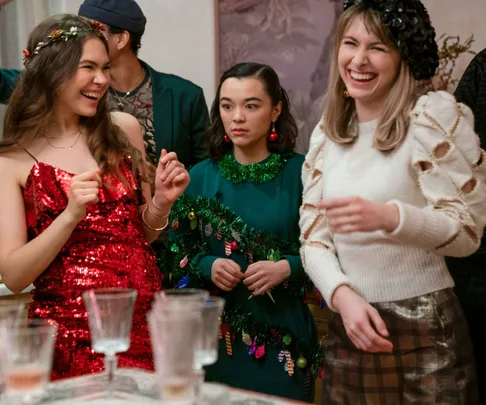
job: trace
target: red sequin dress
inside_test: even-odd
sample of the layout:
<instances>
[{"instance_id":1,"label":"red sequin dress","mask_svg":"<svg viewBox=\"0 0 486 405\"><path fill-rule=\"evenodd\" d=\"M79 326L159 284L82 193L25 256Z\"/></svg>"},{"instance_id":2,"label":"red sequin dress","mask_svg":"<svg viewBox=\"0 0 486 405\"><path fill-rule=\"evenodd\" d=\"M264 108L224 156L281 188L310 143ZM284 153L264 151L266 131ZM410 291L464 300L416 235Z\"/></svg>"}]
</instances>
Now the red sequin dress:
<instances>
[{"instance_id":1,"label":"red sequin dress","mask_svg":"<svg viewBox=\"0 0 486 405\"><path fill-rule=\"evenodd\" d=\"M52 319L59 323L53 367L52 379L66 378L104 370L103 356L92 352L86 311L81 295L85 290L93 288L118 287L135 288L138 292L133 321L130 350L118 356L120 367L134 367L153 370L153 362L146 315L155 292L161 289L161 278L155 257L145 239L137 208L142 202L140 189L132 175L129 160L124 160L120 169L137 193L128 193L119 179L103 177L103 186L100 190L99 203L88 207L86 217L76 227L65 245L52 263L35 281L29 313L29 317ZM42 233L67 206L70 181L73 175L63 170L38 161L31 170L24 189L24 198L29 241Z\"/></svg>"}]
</instances>

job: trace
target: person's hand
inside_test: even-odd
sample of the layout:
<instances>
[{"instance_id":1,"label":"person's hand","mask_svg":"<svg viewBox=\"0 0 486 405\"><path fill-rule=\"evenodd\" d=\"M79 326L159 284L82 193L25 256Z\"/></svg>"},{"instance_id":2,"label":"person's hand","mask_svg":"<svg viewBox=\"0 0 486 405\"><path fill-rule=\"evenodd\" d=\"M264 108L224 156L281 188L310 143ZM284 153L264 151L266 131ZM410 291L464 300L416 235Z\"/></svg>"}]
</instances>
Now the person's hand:
<instances>
[{"instance_id":1,"label":"person's hand","mask_svg":"<svg viewBox=\"0 0 486 405\"><path fill-rule=\"evenodd\" d=\"M154 201L158 207L171 207L178 197L183 194L183 193L190 181L189 175L183 164L179 162L175 152L168 153L165 149L162 151L156 171L155 180L155 184Z\"/></svg>"},{"instance_id":2,"label":"person's hand","mask_svg":"<svg viewBox=\"0 0 486 405\"><path fill-rule=\"evenodd\" d=\"M393 346L391 342L385 338L389 336L386 326L377 310L345 284L336 289L332 298L332 303L334 307L341 316L348 336L355 346L359 349L368 352L392 352Z\"/></svg>"},{"instance_id":3,"label":"person's hand","mask_svg":"<svg viewBox=\"0 0 486 405\"><path fill-rule=\"evenodd\" d=\"M211 275L212 281L216 286L222 290L226 291L230 291L242 280L244 276L239 265L231 259L218 258L213 262L211 270Z\"/></svg>"},{"instance_id":4,"label":"person's hand","mask_svg":"<svg viewBox=\"0 0 486 405\"><path fill-rule=\"evenodd\" d=\"M392 232L396 229L399 223L400 219L398 208L395 204L388 204L378 203L358 197L346 197L342 198L337 198L329 200L322 200L318 205L318 209L324 209L331 230L335 233L370 232L381 230Z\"/></svg>"},{"instance_id":5,"label":"person's hand","mask_svg":"<svg viewBox=\"0 0 486 405\"><path fill-rule=\"evenodd\" d=\"M287 260L281 260L277 262L271 261L259 261L250 265L244 274L244 284L248 286L249 290L253 291L254 296L265 294L270 289L281 283L290 276L290 266Z\"/></svg>"},{"instance_id":6,"label":"person's hand","mask_svg":"<svg viewBox=\"0 0 486 405\"><path fill-rule=\"evenodd\" d=\"M89 204L96 204L99 200L98 196L102 182L99 169L87 172L75 176L71 178L69 194L69 200L66 208L65 213L69 215L73 222L78 223L86 216L86 209Z\"/></svg>"}]
</instances>

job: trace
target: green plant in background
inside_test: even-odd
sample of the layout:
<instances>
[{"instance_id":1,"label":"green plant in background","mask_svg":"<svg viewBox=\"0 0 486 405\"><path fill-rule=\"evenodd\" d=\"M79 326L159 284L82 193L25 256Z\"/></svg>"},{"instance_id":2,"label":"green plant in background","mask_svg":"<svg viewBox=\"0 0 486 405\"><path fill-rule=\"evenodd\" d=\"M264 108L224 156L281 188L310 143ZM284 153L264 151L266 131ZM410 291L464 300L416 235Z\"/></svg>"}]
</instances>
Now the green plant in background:
<instances>
[{"instance_id":1,"label":"green plant in background","mask_svg":"<svg viewBox=\"0 0 486 405\"><path fill-rule=\"evenodd\" d=\"M470 49L474 41L474 35L472 35L463 41L461 40L460 36L454 36L443 34L438 38L439 54L439 65L435 77L428 81L424 82L423 87L424 91L435 90L443 90L453 92L457 84L460 79L460 75L457 75L455 71L457 62L462 55L467 54L475 55L477 53Z\"/></svg>"}]
</instances>

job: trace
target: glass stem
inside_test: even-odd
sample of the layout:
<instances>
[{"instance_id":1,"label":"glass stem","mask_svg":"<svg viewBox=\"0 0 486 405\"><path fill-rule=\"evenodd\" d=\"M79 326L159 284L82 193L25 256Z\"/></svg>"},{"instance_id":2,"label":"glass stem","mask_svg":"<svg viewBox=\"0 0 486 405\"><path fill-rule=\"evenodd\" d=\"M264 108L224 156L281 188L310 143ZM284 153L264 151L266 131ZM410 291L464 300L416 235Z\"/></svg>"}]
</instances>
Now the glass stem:
<instances>
[{"instance_id":1,"label":"glass stem","mask_svg":"<svg viewBox=\"0 0 486 405\"><path fill-rule=\"evenodd\" d=\"M116 355L105 355L105 361L104 359L105 366L105 370L107 374L108 382L108 390L109 396L113 396L113 394L115 390L115 372L117 368L117 359Z\"/></svg>"},{"instance_id":2,"label":"glass stem","mask_svg":"<svg viewBox=\"0 0 486 405\"><path fill-rule=\"evenodd\" d=\"M195 394L197 402L200 398L202 393L202 388L205 378L205 370L202 368L196 368L195 370L194 368L195 388Z\"/></svg>"}]
</instances>

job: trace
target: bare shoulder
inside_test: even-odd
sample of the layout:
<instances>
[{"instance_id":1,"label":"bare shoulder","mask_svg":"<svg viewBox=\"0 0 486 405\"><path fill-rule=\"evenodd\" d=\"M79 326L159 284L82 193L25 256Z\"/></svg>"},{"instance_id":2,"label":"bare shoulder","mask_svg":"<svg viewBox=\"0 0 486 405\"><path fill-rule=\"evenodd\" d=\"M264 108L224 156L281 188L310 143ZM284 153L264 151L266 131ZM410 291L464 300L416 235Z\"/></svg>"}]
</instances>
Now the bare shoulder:
<instances>
[{"instance_id":1,"label":"bare shoulder","mask_svg":"<svg viewBox=\"0 0 486 405\"><path fill-rule=\"evenodd\" d=\"M133 116L127 113L116 111L115 112L111 112L111 116L114 124L118 125L127 135L134 132L141 133L141 127L137 119Z\"/></svg>"},{"instance_id":2,"label":"bare shoulder","mask_svg":"<svg viewBox=\"0 0 486 405\"><path fill-rule=\"evenodd\" d=\"M112 119L114 124L119 126L120 128L127 137L131 144L138 149L144 154L144 145L141 125L135 117L129 114L122 112L116 111L111 113Z\"/></svg>"},{"instance_id":3,"label":"bare shoulder","mask_svg":"<svg viewBox=\"0 0 486 405\"><path fill-rule=\"evenodd\" d=\"M33 159L29 156L23 151L11 151L0 154L0 173L2 173L2 179L9 182L13 181L19 185L23 185L34 163Z\"/></svg>"}]
</instances>

